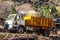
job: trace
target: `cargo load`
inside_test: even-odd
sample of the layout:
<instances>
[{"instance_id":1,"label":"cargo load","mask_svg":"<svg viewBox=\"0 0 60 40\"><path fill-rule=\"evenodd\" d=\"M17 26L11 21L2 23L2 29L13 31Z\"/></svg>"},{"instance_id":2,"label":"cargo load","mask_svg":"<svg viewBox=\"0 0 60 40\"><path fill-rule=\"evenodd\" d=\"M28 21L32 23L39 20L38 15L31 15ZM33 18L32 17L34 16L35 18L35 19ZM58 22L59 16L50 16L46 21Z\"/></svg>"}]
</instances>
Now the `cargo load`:
<instances>
[{"instance_id":1,"label":"cargo load","mask_svg":"<svg viewBox=\"0 0 60 40\"><path fill-rule=\"evenodd\" d=\"M38 27L36 26L42 27L40 26L45 27L55 27L55 24L51 18L43 18L31 17L30 19L26 19L25 22L25 26L35 26Z\"/></svg>"}]
</instances>

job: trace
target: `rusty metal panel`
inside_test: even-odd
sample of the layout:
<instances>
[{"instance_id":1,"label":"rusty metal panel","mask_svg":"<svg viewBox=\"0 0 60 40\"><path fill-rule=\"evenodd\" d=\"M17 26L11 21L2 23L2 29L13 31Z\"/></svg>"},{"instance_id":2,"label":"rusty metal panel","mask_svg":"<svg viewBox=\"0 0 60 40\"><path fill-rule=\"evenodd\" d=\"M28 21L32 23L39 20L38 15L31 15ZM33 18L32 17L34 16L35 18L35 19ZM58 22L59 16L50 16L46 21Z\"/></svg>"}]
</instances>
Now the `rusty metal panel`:
<instances>
[{"instance_id":1,"label":"rusty metal panel","mask_svg":"<svg viewBox=\"0 0 60 40\"><path fill-rule=\"evenodd\" d=\"M41 17L41 22L40 20L41 23L41 27L42 25L42 23L43 19Z\"/></svg>"},{"instance_id":2,"label":"rusty metal panel","mask_svg":"<svg viewBox=\"0 0 60 40\"><path fill-rule=\"evenodd\" d=\"M42 18L41 25L42 26L44 26L44 18Z\"/></svg>"},{"instance_id":3,"label":"rusty metal panel","mask_svg":"<svg viewBox=\"0 0 60 40\"><path fill-rule=\"evenodd\" d=\"M55 23L53 21L50 26L51 27L55 27Z\"/></svg>"},{"instance_id":4,"label":"rusty metal panel","mask_svg":"<svg viewBox=\"0 0 60 40\"><path fill-rule=\"evenodd\" d=\"M37 26L41 26L41 18L37 18L37 23L36 24Z\"/></svg>"},{"instance_id":5,"label":"rusty metal panel","mask_svg":"<svg viewBox=\"0 0 60 40\"><path fill-rule=\"evenodd\" d=\"M31 20L25 20L25 24L26 26L31 25Z\"/></svg>"},{"instance_id":6,"label":"rusty metal panel","mask_svg":"<svg viewBox=\"0 0 60 40\"><path fill-rule=\"evenodd\" d=\"M41 26L46 28L47 27L51 27L55 26L55 24L52 19L48 18L43 18L31 17L31 19L30 20L26 20L25 23L25 25L32 26Z\"/></svg>"},{"instance_id":7,"label":"rusty metal panel","mask_svg":"<svg viewBox=\"0 0 60 40\"><path fill-rule=\"evenodd\" d=\"M35 27L37 23L37 18L35 17L33 17L34 22L33 20Z\"/></svg>"},{"instance_id":8,"label":"rusty metal panel","mask_svg":"<svg viewBox=\"0 0 60 40\"><path fill-rule=\"evenodd\" d=\"M48 27L49 25L48 24L49 22L47 18L45 20L45 26Z\"/></svg>"},{"instance_id":9,"label":"rusty metal panel","mask_svg":"<svg viewBox=\"0 0 60 40\"><path fill-rule=\"evenodd\" d=\"M55 21L54 23L52 19L49 19L49 27L55 27Z\"/></svg>"},{"instance_id":10,"label":"rusty metal panel","mask_svg":"<svg viewBox=\"0 0 60 40\"><path fill-rule=\"evenodd\" d=\"M32 17L30 23L31 21L31 25L34 25L34 22L32 21L34 21Z\"/></svg>"},{"instance_id":11,"label":"rusty metal panel","mask_svg":"<svg viewBox=\"0 0 60 40\"><path fill-rule=\"evenodd\" d=\"M49 19L49 23L52 23L52 19L50 17Z\"/></svg>"},{"instance_id":12,"label":"rusty metal panel","mask_svg":"<svg viewBox=\"0 0 60 40\"><path fill-rule=\"evenodd\" d=\"M48 27L48 19L47 18L43 18L42 21L42 26L47 27Z\"/></svg>"}]
</instances>

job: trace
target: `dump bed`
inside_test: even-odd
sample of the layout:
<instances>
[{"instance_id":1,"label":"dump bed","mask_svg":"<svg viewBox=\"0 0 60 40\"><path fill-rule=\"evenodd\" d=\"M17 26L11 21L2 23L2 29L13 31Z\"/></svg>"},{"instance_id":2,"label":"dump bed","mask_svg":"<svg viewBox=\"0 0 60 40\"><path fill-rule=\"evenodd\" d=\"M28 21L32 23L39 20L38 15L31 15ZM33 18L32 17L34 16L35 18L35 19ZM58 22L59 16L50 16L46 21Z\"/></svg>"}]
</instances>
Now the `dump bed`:
<instances>
[{"instance_id":1,"label":"dump bed","mask_svg":"<svg viewBox=\"0 0 60 40\"><path fill-rule=\"evenodd\" d=\"M25 22L25 26L33 26L44 27L55 27L55 24L51 18L42 18L38 17L40 18L34 17L30 17L30 19L26 19Z\"/></svg>"}]
</instances>

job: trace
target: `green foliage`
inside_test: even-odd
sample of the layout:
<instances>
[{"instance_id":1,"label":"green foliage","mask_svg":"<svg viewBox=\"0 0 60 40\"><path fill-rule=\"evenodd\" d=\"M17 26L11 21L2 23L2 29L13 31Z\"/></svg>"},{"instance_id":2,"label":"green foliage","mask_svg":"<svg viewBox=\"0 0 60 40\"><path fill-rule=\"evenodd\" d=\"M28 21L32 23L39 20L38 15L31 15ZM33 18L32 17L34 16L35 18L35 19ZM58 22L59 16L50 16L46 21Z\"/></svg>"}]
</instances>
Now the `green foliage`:
<instances>
[{"instance_id":1,"label":"green foliage","mask_svg":"<svg viewBox=\"0 0 60 40\"><path fill-rule=\"evenodd\" d=\"M49 6L47 5L43 6L42 5L40 9L41 15L41 16L48 17L50 13Z\"/></svg>"},{"instance_id":2,"label":"green foliage","mask_svg":"<svg viewBox=\"0 0 60 40\"><path fill-rule=\"evenodd\" d=\"M40 0L33 0L35 1L31 1L32 6L36 8L39 6L35 4L37 3L36 2L40 3Z\"/></svg>"},{"instance_id":3,"label":"green foliage","mask_svg":"<svg viewBox=\"0 0 60 40\"><path fill-rule=\"evenodd\" d=\"M11 10L11 14L15 14L16 12L15 8L14 6Z\"/></svg>"},{"instance_id":4,"label":"green foliage","mask_svg":"<svg viewBox=\"0 0 60 40\"><path fill-rule=\"evenodd\" d=\"M50 10L51 8L51 13L54 18L58 16L57 11L55 5L52 5L51 3Z\"/></svg>"},{"instance_id":5,"label":"green foliage","mask_svg":"<svg viewBox=\"0 0 60 40\"><path fill-rule=\"evenodd\" d=\"M56 13L57 11L55 7L56 6L51 4L50 9L51 9L51 13Z\"/></svg>"},{"instance_id":6,"label":"green foliage","mask_svg":"<svg viewBox=\"0 0 60 40\"><path fill-rule=\"evenodd\" d=\"M36 8L37 8L37 4L36 6L33 2L32 6Z\"/></svg>"},{"instance_id":7,"label":"green foliage","mask_svg":"<svg viewBox=\"0 0 60 40\"><path fill-rule=\"evenodd\" d=\"M40 14L42 15L39 16L46 17L51 17L49 16L50 14L54 17L56 17L56 15L57 11L54 5L49 6L47 5L43 5L45 6L41 6L40 10Z\"/></svg>"},{"instance_id":8,"label":"green foliage","mask_svg":"<svg viewBox=\"0 0 60 40\"><path fill-rule=\"evenodd\" d=\"M40 0L37 1L40 2Z\"/></svg>"}]
</instances>

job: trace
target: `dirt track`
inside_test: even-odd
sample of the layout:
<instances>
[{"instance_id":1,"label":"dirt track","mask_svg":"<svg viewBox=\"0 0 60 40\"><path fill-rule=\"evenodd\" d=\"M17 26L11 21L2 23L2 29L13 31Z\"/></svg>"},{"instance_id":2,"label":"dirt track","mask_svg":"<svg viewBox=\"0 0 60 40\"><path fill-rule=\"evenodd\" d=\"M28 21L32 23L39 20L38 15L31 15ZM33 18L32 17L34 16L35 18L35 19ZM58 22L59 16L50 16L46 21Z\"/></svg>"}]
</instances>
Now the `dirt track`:
<instances>
[{"instance_id":1,"label":"dirt track","mask_svg":"<svg viewBox=\"0 0 60 40\"><path fill-rule=\"evenodd\" d=\"M26 33L25 34L17 34L17 33L7 33L7 32L2 32L3 31L3 27L2 26L0 26L0 40L8 40L9 38L14 38L14 37L27 37L30 36L31 37L31 36L37 36L37 38L38 40L60 40L60 37L56 37L56 36L60 36L60 35L57 35L57 34L54 35L53 33L50 35L52 37L40 36L35 34L26 34ZM2 27L2 30L1 27ZM53 37L53 36L55 36Z\"/></svg>"},{"instance_id":2,"label":"dirt track","mask_svg":"<svg viewBox=\"0 0 60 40\"><path fill-rule=\"evenodd\" d=\"M0 31L0 40L8 40L9 38L20 37L29 37L27 36L31 37L34 36L32 37L37 37L38 39L39 40L53 40L47 37L41 36L40 36L33 34L19 34L15 33L17 34L7 33L1 33Z\"/></svg>"}]
</instances>

